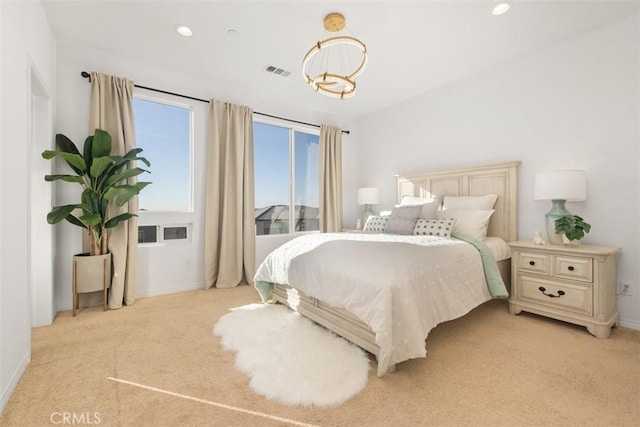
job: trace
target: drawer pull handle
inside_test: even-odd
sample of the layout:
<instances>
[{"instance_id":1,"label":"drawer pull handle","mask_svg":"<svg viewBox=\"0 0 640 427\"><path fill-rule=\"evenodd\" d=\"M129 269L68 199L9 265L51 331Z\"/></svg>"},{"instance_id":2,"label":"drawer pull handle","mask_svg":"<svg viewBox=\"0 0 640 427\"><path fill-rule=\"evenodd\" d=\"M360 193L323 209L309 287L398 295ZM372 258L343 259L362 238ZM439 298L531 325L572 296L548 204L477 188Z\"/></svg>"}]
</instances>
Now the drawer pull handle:
<instances>
[{"instance_id":1,"label":"drawer pull handle","mask_svg":"<svg viewBox=\"0 0 640 427\"><path fill-rule=\"evenodd\" d=\"M572 266L568 266L568 270L570 271L574 271L574 267Z\"/></svg>"},{"instance_id":2,"label":"drawer pull handle","mask_svg":"<svg viewBox=\"0 0 640 427\"><path fill-rule=\"evenodd\" d=\"M539 291L543 293L545 295L551 298L558 298L566 294L565 293L565 292L561 290L558 290L557 295L554 295L550 293L546 293L546 288L542 287L538 287Z\"/></svg>"},{"instance_id":3,"label":"drawer pull handle","mask_svg":"<svg viewBox=\"0 0 640 427\"><path fill-rule=\"evenodd\" d=\"M535 261L529 261L529 265L534 266L535 265Z\"/></svg>"}]
</instances>

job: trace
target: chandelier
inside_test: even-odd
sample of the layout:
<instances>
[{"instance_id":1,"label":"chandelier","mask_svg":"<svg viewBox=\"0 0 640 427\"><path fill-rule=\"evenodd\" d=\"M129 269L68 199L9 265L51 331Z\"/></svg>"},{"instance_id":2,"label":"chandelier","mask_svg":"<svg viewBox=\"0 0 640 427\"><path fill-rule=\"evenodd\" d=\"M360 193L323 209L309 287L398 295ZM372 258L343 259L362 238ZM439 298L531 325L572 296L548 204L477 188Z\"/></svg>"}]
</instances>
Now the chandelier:
<instances>
[{"instance_id":1,"label":"chandelier","mask_svg":"<svg viewBox=\"0 0 640 427\"><path fill-rule=\"evenodd\" d=\"M306 82L318 92L331 97L343 99L355 95L356 79L363 71L367 62L367 50L365 44L353 36L339 33L345 26L344 16L338 13L331 13L325 17L323 26L327 31L323 40L317 42L305 55L302 62L302 71ZM357 61L353 59L357 54Z\"/></svg>"}]
</instances>

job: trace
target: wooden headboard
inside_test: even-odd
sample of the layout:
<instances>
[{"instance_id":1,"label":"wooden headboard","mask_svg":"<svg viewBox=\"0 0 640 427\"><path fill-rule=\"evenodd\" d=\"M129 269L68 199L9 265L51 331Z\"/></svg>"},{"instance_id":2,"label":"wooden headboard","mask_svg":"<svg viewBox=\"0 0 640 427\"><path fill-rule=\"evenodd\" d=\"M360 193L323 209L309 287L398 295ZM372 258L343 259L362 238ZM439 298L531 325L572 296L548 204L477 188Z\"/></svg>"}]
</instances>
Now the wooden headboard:
<instances>
[{"instance_id":1,"label":"wooden headboard","mask_svg":"<svg viewBox=\"0 0 640 427\"><path fill-rule=\"evenodd\" d=\"M427 198L436 196L441 202L445 196L478 196L497 193L498 197L494 207L495 211L490 220L487 236L502 237L506 242L517 240L518 170L521 161L514 161L502 163L485 165L396 176L397 188L397 198L398 204L405 195Z\"/></svg>"}]
</instances>

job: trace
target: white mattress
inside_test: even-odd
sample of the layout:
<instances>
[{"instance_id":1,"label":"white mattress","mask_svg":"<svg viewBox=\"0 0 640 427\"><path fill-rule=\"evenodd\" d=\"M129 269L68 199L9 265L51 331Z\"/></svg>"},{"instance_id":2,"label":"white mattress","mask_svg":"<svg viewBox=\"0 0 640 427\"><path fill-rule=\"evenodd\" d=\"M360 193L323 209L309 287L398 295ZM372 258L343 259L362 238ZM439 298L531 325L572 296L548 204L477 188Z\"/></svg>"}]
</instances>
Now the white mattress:
<instances>
[{"instance_id":1,"label":"white mattress","mask_svg":"<svg viewBox=\"0 0 640 427\"><path fill-rule=\"evenodd\" d=\"M506 242L502 238L496 237L487 237L484 242L489 248L493 254L495 258L496 262L511 258L511 253L510 248Z\"/></svg>"}]
</instances>

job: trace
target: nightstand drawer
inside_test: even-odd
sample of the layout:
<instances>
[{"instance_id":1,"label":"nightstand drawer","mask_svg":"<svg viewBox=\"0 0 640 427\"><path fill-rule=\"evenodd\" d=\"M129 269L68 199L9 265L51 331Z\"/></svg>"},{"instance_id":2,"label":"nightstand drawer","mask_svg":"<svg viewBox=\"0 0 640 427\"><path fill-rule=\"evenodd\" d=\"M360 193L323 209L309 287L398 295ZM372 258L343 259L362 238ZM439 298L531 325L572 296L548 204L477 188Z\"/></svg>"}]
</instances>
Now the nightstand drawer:
<instances>
[{"instance_id":1,"label":"nightstand drawer","mask_svg":"<svg viewBox=\"0 0 640 427\"><path fill-rule=\"evenodd\" d=\"M545 254L529 252L521 252L519 258L519 270L531 272L548 275L550 274L550 256Z\"/></svg>"},{"instance_id":2,"label":"nightstand drawer","mask_svg":"<svg viewBox=\"0 0 640 427\"><path fill-rule=\"evenodd\" d=\"M566 283L562 283L525 276L520 276L518 282L518 291L520 299L529 301L551 307L558 307L559 309L592 315L592 290L591 286L584 286Z\"/></svg>"},{"instance_id":3,"label":"nightstand drawer","mask_svg":"<svg viewBox=\"0 0 640 427\"><path fill-rule=\"evenodd\" d=\"M593 262L592 258L583 258L563 256L554 256L554 263L553 276L557 277L583 281L591 283L593 280Z\"/></svg>"}]
</instances>

